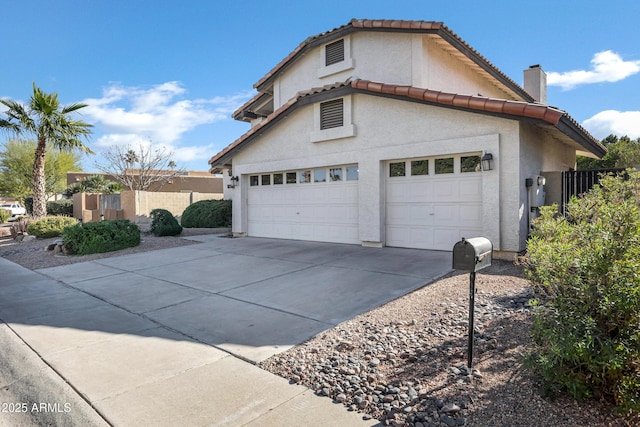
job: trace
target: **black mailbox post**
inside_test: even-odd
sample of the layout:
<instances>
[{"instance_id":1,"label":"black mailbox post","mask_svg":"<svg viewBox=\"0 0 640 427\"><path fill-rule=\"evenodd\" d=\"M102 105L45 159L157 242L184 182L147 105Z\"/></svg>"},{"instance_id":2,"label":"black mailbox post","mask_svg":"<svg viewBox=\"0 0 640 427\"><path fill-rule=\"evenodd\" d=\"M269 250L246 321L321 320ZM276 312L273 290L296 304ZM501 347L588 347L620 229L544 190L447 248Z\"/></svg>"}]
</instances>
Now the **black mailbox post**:
<instances>
[{"instance_id":1,"label":"black mailbox post","mask_svg":"<svg viewBox=\"0 0 640 427\"><path fill-rule=\"evenodd\" d=\"M492 255L493 247L491 241L483 237L478 237L467 239L463 238L453 246L453 268L470 272L469 307L469 327L468 350L468 361L467 365L470 370L472 366L473 352L474 316L475 282L476 272L484 268L489 267L492 263Z\"/></svg>"}]
</instances>

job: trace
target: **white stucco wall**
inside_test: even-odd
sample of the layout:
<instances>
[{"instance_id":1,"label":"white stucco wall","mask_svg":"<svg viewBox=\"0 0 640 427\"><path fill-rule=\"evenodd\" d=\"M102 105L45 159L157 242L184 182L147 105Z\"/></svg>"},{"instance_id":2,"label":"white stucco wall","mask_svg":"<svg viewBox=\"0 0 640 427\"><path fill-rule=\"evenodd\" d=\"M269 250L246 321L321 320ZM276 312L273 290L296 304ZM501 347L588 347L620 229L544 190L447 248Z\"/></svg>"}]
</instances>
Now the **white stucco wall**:
<instances>
[{"instance_id":1,"label":"white stucco wall","mask_svg":"<svg viewBox=\"0 0 640 427\"><path fill-rule=\"evenodd\" d=\"M465 63L444 50L429 36L425 35L385 32L355 32L344 38L351 56L346 58L347 67L337 67L338 72L327 74L323 72L322 52L324 45L314 48L299 59L274 81L274 107L277 108L295 96L297 92L338 82L342 82L351 77L392 84L407 85L454 93L513 99L508 94L481 77Z\"/></svg>"},{"instance_id":2,"label":"white stucco wall","mask_svg":"<svg viewBox=\"0 0 640 427\"><path fill-rule=\"evenodd\" d=\"M385 221L385 183L384 162L388 160L454 154L492 152L494 159L494 170L483 172L483 234L492 240L495 250L520 251L521 230L527 228L522 222L520 182L522 174L520 169L519 122L483 115L366 95L353 95L353 122L358 130L355 137L319 142L309 142L314 120L312 105L301 108L290 114L274 128L266 132L254 143L237 154L233 160L233 173L241 176L240 186L234 189L234 217L233 232L241 234L247 231L246 190L248 186L248 174L263 173L357 163L359 167L359 197L360 239L365 244L384 243Z\"/></svg>"},{"instance_id":3,"label":"white stucco wall","mask_svg":"<svg viewBox=\"0 0 640 427\"><path fill-rule=\"evenodd\" d=\"M467 64L462 62L457 58L453 56L436 43L435 38L431 36L416 36L416 44L420 44L423 61L417 61L422 66L415 73L413 80L415 86L429 89L474 96L479 95L503 99L515 99L506 92L500 89L483 78Z\"/></svg>"},{"instance_id":4,"label":"white stucco wall","mask_svg":"<svg viewBox=\"0 0 640 427\"><path fill-rule=\"evenodd\" d=\"M521 144L521 156L519 160L519 208L525 221L521 221L520 234L520 244L521 250L525 249L528 230L528 220L531 212L530 208L529 191L524 183L527 178L535 178L544 172L568 170L575 167L576 157L574 149L554 139L541 128L527 123L521 123L519 128Z\"/></svg>"}]
</instances>

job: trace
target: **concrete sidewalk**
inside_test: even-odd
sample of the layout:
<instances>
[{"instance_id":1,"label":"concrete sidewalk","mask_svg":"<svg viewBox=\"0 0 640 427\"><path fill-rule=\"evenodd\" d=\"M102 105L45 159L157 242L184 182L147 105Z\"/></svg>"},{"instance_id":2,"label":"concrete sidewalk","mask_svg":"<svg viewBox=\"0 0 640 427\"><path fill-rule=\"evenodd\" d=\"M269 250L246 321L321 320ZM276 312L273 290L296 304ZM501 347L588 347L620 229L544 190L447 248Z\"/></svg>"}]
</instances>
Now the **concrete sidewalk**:
<instances>
[{"instance_id":1,"label":"concrete sidewalk","mask_svg":"<svg viewBox=\"0 0 640 427\"><path fill-rule=\"evenodd\" d=\"M364 421L360 415L259 368L254 364L306 340L324 330L422 286L450 270L451 253L387 248L379 249L348 245L252 238L232 239L208 235L193 237L200 244L31 271L0 258L0 318L4 323L0 337L16 351L12 357L0 356L0 400L21 402L27 399L25 390L33 392L28 403L45 403L44 411L28 414L41 422L43 413L59 418L52 424L81 425L106 423L119 426L158 425L364 426L377 424L375 420ZM39 391L37 378L32 369L46 371L61 384L55 394ZM29 425L20 414L0 413L0 425Z\"/></svg>"}]
</instances>

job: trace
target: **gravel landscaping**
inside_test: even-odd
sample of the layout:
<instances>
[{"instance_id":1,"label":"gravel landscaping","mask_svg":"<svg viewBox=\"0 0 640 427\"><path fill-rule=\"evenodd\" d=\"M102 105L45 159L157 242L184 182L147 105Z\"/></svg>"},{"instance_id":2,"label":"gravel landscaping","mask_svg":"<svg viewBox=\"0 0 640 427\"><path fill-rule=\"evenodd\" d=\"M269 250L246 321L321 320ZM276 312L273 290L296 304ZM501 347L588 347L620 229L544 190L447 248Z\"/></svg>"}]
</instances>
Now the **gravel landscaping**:
<instances>
[{"instance_id":1,"label":"gravel landscaping","mask_svg":"<svg viewBox=\"0 0 640 427\"><path fill-rule=\"evenodd\" d=\"M523 279L521 269L508 262L494 261L494 265L477 274L474 322L476 332L472 371L467 370L469 274L453 273L417 291L341 324L286 352L273 357L260 364L262 368L312 389L318 394L361 413L365 419L378 418L384 425L425 427L434 426L622 426L640 425L640 418L616 418L606 403L593 401L578 403L568 398L546 399L541 395L539 380L522 367L522 356L527 352L528 334L532 319L528 302L532 295L527 279Z\"/></svg>"},{"instance_id":2,"label":"gravel landscaping","mask_svg":"<svg viewBox=\"0 0 640 427\"><path fill-rule=\"evenodd\" d=\"M532 295L528 281L523 278L521 269L510 262L494 260L494 265L477 274L475 306L475 341L473 369L467 370L469 273L452 273L412 293L336 326L304 343L259 364L262 368L313 390L317 394L362 414L363 419L379 419L383 425L424 427L437 426L640 426L640 416L621 418L613 415L611 407L602 401L577 402L564 396L553 400L542 397L540 380L522 367L522 357L528 350L528 335L532 317L528 302ZM0 256L31 269L35 269L196 243L179 237L157 237L144 232L140 246L115 252L82 256L55 255L43 249L57 239L41 239L20 243L5 237L0 237ZM184 235L204 234L212 230L186 229Z\"/></svg>"}]
</instances>

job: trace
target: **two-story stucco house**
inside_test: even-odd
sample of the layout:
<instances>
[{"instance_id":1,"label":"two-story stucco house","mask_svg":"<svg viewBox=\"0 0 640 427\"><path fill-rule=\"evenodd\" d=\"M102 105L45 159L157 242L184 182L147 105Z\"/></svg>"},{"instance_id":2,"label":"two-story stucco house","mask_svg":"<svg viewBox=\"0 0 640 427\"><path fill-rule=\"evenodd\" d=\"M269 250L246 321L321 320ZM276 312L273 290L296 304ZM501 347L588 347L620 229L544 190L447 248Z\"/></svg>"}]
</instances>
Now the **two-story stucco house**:
<instances>
[{"instance_id":1,"label":"two-story stucco house","mask_svg":"<svg viewBox=\"0 0 640 427\"><path fill-rule=\"evenodd\" d=\"M225 173L225 197L233 200L233 234L239 235L335 242L368 245L449 250L463 237L485 236L491 240L497 252L518 252L525 248L532 208L543 202L544 186L543 172L574 169L577 153L601 158L607 150L563 110L546 105L546 75L538 65L525 70L524 88L515 83L442 23L418 21L354 20L343 26L307 39L255 84L258 94L234 113L234 119L251 122L251 129L210 160L211 170Z\"/></svg>"}]
</instances>

